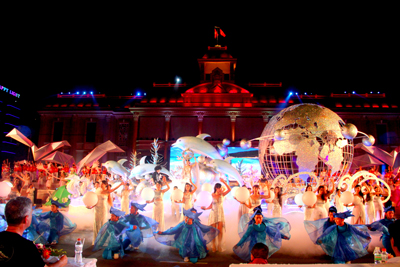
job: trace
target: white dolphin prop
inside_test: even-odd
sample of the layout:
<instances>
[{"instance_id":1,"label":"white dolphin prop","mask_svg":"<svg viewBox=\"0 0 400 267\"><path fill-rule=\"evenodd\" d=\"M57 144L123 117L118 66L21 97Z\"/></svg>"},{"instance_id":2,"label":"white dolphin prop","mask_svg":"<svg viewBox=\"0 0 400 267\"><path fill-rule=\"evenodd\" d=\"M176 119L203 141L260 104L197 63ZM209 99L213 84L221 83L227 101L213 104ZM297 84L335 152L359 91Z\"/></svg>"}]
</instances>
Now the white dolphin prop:
<instances>
[{"instance_id":1,"label":"white dolphin prop","mask_svg":"<svg viewBox=\"0 0 400 267\"><path fill-rule=\"evenodd\" d=\"M211 163L215 170L223 174L226 174L231 177L235 179L239 184L241 186L243 185L242 178L237 170L230 164L226 161L217 159L213 159L210 163Z\"/></svg>"},{"instance_id":2,"label":"white dolphin prop","mask_svg":"<svg viewBox=\"0 0 400 267\"><path fill-rule=\"evenodd\" d=\"M67 191L72 194L72 198L76 198L80 196L80 188L79 184L80 180L80 177L76 175L70 174L69 176L64 179L69 180L71 181L66 185L66 187Z\"/></svg>"},{"instance_id":3,"label":"white dolphin prop","mask_svg":"<svg viewBox=\"0 0 400 267\"><path fill-rule=\"evenodd\" d=\"M213 159L217 159L221 160L223 159L222 157L216 149L216 148L211 145L211 144L204 140L204 138L209 137L211 136L207 134L201 134L195 137L193 136L189 136L181 137L173 144L172 145L173 147L177 147L183 150L189 149L196 153L209 157Z\"/></svg>"},{"instance_id":4,"label":"white dolphin prop","mask_svg":"<svg viewBox=\"0 0 400 267\"><path fill-rule=\"evenodd\" d=\"M137 177L141 177L147 174L155 172L154 168L159 165L151 164L141 164L132 169L128 178L131 179ZM171 173L165 168L161 166L161 173L165 174L172 178L175 178L173 174Z\"/></svg>"},{"instance_id":5,"label":"white dolphin prop","mask_svg":"<svg viewBox=\"0 0 400 267\"><path fill-rule=\"evenodd\" d=\"M108 171L114 174L119 175L125 180L128 178L129 174L128 170L124 167L121 165L128 160L125 159L122 159L117 162L115 161L108 161L102 164L107 168Z\"/></svg>"}]
</instances>

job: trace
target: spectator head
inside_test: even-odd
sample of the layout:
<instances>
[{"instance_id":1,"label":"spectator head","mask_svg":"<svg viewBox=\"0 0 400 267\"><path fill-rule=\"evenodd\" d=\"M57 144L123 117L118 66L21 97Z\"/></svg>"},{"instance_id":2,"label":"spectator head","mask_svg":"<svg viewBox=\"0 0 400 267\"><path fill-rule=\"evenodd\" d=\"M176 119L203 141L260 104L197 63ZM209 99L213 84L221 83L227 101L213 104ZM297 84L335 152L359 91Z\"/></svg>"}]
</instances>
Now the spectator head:
<instances>
[{"instance_id":1,"label":"spectator head","mask_svg":"<svg viewBox=\"0 0 400 267\"><path fill-rule=\"evenodd\" d=\"M25 197L16 197L18 198L11 199L6 205L5 210L5 214L6 220L8 225L13 226L18 226L22 224L26 225L25 229L30 226L30 225L32 218L32 203L30 199Z\"/></svg>"},{"instance_id":2,"label":"spectator head","mask_svg":"<svg viewBox=\"0 0 400 267\"><path fill-rule=\"evenodd\" d=\"M157 172L161 171L162 167L159 165L158 165L153 169Z\"/></svg>"},{"instance_id":3,"label":"spectator head","mask_svg":"<svg viewBox=\"0 0 400 267\"><path fill-rule=\"evenodd\" d=\"M256 243L253 247L251 251L251 260L253 260L257 258L261 258L266 260L268 259L269 249L265 244L261 243Z\"/></svg>"}]
</instances>

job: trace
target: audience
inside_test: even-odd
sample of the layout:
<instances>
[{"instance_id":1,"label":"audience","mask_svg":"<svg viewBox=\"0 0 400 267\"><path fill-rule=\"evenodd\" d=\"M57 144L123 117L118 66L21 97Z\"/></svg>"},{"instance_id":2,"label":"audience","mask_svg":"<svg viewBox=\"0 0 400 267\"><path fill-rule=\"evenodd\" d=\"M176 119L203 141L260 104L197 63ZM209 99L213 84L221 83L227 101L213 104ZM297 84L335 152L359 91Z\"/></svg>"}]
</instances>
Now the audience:
<instances>
[{"instance_id":1,"label":"audience","mask_svg":"<svg viewBox=\"0 0 400 267\"><path fill-rule=\"evenodd\" d=\"M33 242L22 237L24 230L30 226L32 219L32 203L30 199L25 197L17 197L12 199L6 204L5 211L5 215L8 226L7 230L3 232L0 232L0 265L4 267L9 266L24 266L41 267L46 265ZM65 266L68 261L66 256L62 256L58 262L51 264L47 264L47 266Z\"/></svg>"},{"instance_id":2,"label":"audience","mask_svg":"<svg viewBox=\"0 0 400 267\"><path fill-rule=\"evenodd\" d=\"M268 264L267 260L268 258L269 251L268 246L262 243L256 243L253 247L251 251L251 260L250 264Z\"/></svg>"}]
</instances>

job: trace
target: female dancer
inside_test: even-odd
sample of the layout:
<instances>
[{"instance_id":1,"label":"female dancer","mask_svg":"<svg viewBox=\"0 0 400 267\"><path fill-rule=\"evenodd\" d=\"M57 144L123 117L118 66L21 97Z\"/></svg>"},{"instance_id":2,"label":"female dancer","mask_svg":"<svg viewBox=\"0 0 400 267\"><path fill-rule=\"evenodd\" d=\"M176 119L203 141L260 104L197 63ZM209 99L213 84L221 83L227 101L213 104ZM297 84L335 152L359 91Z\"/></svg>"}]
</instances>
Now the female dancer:
<instances>
[{"instance_id":1,"label":"female dancer","mask_svg":"<svg viewBox=\"0 0 400 267\"><path fill-rule=\"evenodd\" d=\"M373 180L368 180L366 184L365 185L367 189L365 201L366 201L366 210L367 218L366 223L369 224L373 223L375 220L375 208L374 199L375 193L372 192L373 188Z\"/></svg>"},{"instance_id":2,"label":"female dancer","mask_svg":"<svg viewBox=\"0 0 400 267\"><path fill-rule=\"evenodd\" d=\"M221 177L220 180L227 188L226 192L223 190L221 183L216 183L214 187L214 192L212 195L212 202L209 207L200 207L204 210L212 209L209 215L208 224L213 227L219 230L218 237L212 241L212 251L214 252L217 250L221 252L223 249L222 245L223 235L225 227L225 221L223 205L223 199L231 190L230 186Z\"/></svg>"},{"instance_id":3,"label":"female dancer","mask_svg":"<svg viewBox=\"0 0 400 267\"><path fill-rule=\"evenodd\" d=\"M167 187L167 189L162 190L162 185L161 181L157 182L156 185L156 190L154 190L155 195L154 196L153 200L149 201L146 202L149 203L154 203L152 218L153 219L159 223L158 227L158 231L164 231L165 226L164 219L164 208L163 197L164 193L168 191L170 189L169 185L166 180L165 176L163 176L163 182Z\"/></svg>"},{"instance_id":4,"label":"female dancer","mask_svg":"<svg viewBox=\"0 0 400 267\"><path fill-rule=\"evenodd\" d=\"M375 212L375 218L379 219L377 220L383 219L383 213L384 209L383 208L382 197L383 191L381 187L380 186L379 181L374 187L375 194L374 198Z\"/></svg>"},{"instance_id":5,"label":"female dancer","mask_svg":"<svg viewBox=\"0 0 400 267\"><path fill-rule=\"evenodd\" d=\"M340 212L344 212L344 206L341 200L340 199L342 193L340 189L338 188L336 188L336 194L334 200L334 204L337 209L337 212L342 213Z\"/></svg>"},{"instance_id":6,"label":"female dancer","mask_svg":"<svg viewBox=\"0 0 400 267\"><path fill-rule=\"evenodd\" d=\"M124 185L123 189L122 189L120 197L121 197L121 210L126 213L127 213L130 211L129 202L130 202L129 197L130 193L134 190L134 188L130 189L129 186L129 182L125 182Z\"/></svg>"},{"instance_id":7,"label":"female dancer","mask_svg":"<svg viewBox=\"0 0 400 267\"><path fill-rule=\"evenodd\" d=\"M30 183L28 189L26 190L27 196L27 198L31 199L33 205L34 203L34 196L35 188L33 187L33 183Z\"/></svg>"},{"instance_id":8,"label":"female dancer","mask_svg":"<svg viewBox=\"0 0 400 267\"><path fill-rule=\"evenodd\" d=\"M275 196L272 202L273 202L273 208L272 217L282 217L282 202L283 204L282 197L284 195L286 195L286 193L282 193L282 188L280 187L275 187L274 190Z\"/></svg>"},{"instance_id":9,"label":"female dancer","mask_svg":"<svg viewBox=\"0 0 400 267\"><path fill-rule=\"evenodd\" d=\"M315 205L314 203L314 209L313 216L314 220L317 220L328 217L328 213L326 207L325 207L329 194L333 193L331 192L326 192L325 188L326 187L322 185L318 187L317 192L318 190L317 201ZM332 182L332 188L333 186L333 180L331 180Z\"/></svg>"},{"instance_id":10,"label":"female dancer","mask_svg":"<svg viewBox=\"0 0 400 267\"><path fill-rule=\"evenodd\" d=\"M355 216L351 218L351 224L365 224L365 219L366 215L365 212L364 199L363 192L361 192L361 184L360 186L359 184L355 186L354 191L354 199L352 204L350 205L344 205L347 207L354 206L353 211L353 216Z\"/></svg>"},{"instance_id":11,"label":"female dancer","mask_svg":"<svg viewBox=\"0 0 400 267\"><path fill-rule=\"evenodd\" d=\"M290 239L290 225L288 221L284 218L265 218L262 213L262 208L259 206L254 209L254 213L250 220L247 224L245 230L241 234L241 238L239 242L234 246L233 250L238 256L244 260L249 261L250 259L251 250L256 243L262 243L268 246L269 250L268 256L270 256L281 248L282 239Z\"/></svg>"},{"instance_id":12,"label":"female dancer","mask_svg":"<svg viewBox=\"0 0 400 267\"><path fill-rule=\"evenodd\" d=\"M314 207L313 206L309 206L305 205L304 219L305 221L309 221L311 220L314 209ZM311 183L310 185L309 183L306 187L305 192L310 191L312 192L313 191Z\"/></svg>"},{"instance_id":13,"label":"female dancer","mask_svg":"<svg viewBox=\"0 0 400 267\"><path fill-rule=\"evenodd\" d=\"M175 203L183 203L183 209L188 210L192 208L193 207L192 198L194 192L196 192L197 188L195 184L193 183L191 179L189 179L189 182L191 183L186 183L185 185L185 189L183 195L183 199L180 201ZM183 212L182 215L183 216ZM182 218L183 221L183 217Z\"/></svg>"},{"instance_id":14,"label":"female dancer","mask_svg":"<svg viewBox=\"0 0 400 267\"><path fill-rule=\"evenodd\" d=\"M253 209L256 207L260 206L261 204L262 199L266 199L270 198L270 194L269 183L266 187L268 191L267 195L260 195L260 187L258 184L254 184L256 185L253 185L253 194L251 194L246 204L245 202L239 202L242 204L246 205L247 207L250 211L250 213L253 213Z\"/></svg>"},{"instance_id":15,"label":"female dancer","mask_svg":"<svg viewBox=\"0 0 400 267\"><path fill-rule=\"evenodd\" d=\"M93 232L94 236L93 241L93 245L98 233L102 226L107 222L108 218L108 209L109 211L107 200L108 202L109 194L111 193L117 189L123 184L121 182L116 188L109 190L107 181L102 181L101 186L101 187L97 189L95 193L96 193L98 197L98 201L96 205L94 207L94 222ZM86 207L90 209L93 208L93 207Z\"/></svg>"}]
</instances>

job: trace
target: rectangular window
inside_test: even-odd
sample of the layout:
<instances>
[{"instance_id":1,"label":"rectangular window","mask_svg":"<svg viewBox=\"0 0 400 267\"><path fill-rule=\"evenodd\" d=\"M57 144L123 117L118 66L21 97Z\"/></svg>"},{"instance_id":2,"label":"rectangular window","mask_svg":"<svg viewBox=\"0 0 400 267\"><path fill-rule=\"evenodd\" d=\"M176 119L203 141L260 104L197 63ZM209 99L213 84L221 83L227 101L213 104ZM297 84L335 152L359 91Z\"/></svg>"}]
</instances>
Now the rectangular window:
<instances>
[{"instance_id":1,"label":"rectangular window","mask_svg":"<svg viewBox=\"0 0 400 267\"><path fill-rule=\"evenodd\" d=\"M63 122L54 122L53 135L53 142L62 141L63 135Z\"/></svg>"},{"instance_id":2,"label":"rectangular window","mask_svg":"<svg viewBox=\"0 0 400 267\"><path fill-rule=\"evenodd\" d=\"M96 126L97 126L96 122L87 122L86 129L86 142L95 142L96 132Z\"/></svg>"},{"instance_id":3,"label":"rectangular window","mask_svg":"<svg viewBox=\"0 0 400 267\"><path fill-rule=\"evenodd\" d=\"M377 124L376 127L378 142L377 142L378 144L387 145L388 143L387 126L387 124Z\"/></svg>"},{"instance_id":4,"label":"rectangular window","mask_svg":"<svg viewBox=\"0 0 400 267\"><path fill-rule=\"evenodd\" d=\"M129 130L129 123L120 123L119 126L118 141L118 145L121 146L125 146L127 145Z\"/></svg>"}]
</instances>

